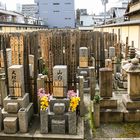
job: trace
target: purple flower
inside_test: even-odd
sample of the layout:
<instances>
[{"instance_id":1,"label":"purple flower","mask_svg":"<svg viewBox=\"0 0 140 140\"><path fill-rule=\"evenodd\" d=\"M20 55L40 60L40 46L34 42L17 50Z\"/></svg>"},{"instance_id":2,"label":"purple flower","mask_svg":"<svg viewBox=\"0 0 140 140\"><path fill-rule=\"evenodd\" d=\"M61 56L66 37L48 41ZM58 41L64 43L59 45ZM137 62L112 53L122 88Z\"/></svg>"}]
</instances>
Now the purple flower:
<instances>
[{"instance_id":1,"label":"purple flower","mask_svg":"<svg viewBox=\"0 0 140 140\"><path fill-rule=\"evenodd\" d=\"M67 94L67 96L68 98L77 97L77 93L75 92L73 91L75 90L69 90Z\"/></svg>"}]
</instances>

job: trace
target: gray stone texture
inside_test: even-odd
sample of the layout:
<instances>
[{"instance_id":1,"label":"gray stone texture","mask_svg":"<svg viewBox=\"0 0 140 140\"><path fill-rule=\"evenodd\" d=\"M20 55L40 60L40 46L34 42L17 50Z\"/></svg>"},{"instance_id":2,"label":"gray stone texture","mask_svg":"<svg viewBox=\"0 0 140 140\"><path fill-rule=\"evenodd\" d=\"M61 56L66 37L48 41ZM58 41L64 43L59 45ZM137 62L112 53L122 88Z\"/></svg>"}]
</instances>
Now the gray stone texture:
<instances>
[{"instance_id":1,"label":"gray stone texture","mask_svg":"<svg viewBox=\"0 0 140 140\"><path fill-rule=\"evenodd\" d=\"M0 107L0 132L2 129L2 118L3 120L2 113L2 109Z\"/></svg>"},{"instance_id":2,"label":"gray stone texture","mask_svg":"<svg viewBox=\"0 0 140 140\"><path fill-rule=\"evenodd\" d=\"M127 122L140 122L140 110L134 110L130 111L131 110L124 112L124 121Z\"/></svg>"},{"instance_id":3,"label":"gray stone texture","mask_svg":"<svg viewBox=\"0 0 140 140\"><path fill-rule=\"evenodd\" d=\"M95 67L89 67L90 83L90 87L89 85L90 89L90 99L93 100L95 94L96 82L95 71Z\"/></svg>"},{"instance_id":4,"label":"gray stone texture","mask_svg":"<svg viewBox=\"0 0 140 140\"><path fill-rule=\"evenodd\" d=\"M55 103L64 103L65 105L65 112L68 112L70 103L70 100L66 98L62 99L58 99L54 98L52 100L51 98L49 105L50 103L50 111L53 112L53 107Z\"/></svg>"},{"instance_id":5,"label":"gray stone texture","mask_svg":"<svg viewBox=\"0 0 140 140\"><path fill-rule=\"evenodd\" d=\"M84 108L84 103L83 98L84 94L83 96L84 92L83 90L84 82L84 77L83 76L79 76L79 90L80 102L80 106L79 104L80 108L80 116L84 116L85 113Z\"/></svg>"},{"instance_id":6,"label":"gray stone texture","mask_svg":"<svg viewBox=\"0 0 140 140\"><path fill-rule=\"evenodd\" d=\"M115 99L101 99L100 102L100 108L109 109L117 109L117 100Z\"/></svg>"},{"instance_id":7,"label":"gray stone texture","mask_svg":"<svg viewBox=\"0 0 140 140\"><path fill-rule=\"evenodd\" d=\"M100 92L100 96L104 98L108 98L112 97L112 70L108 68L100 68L99 77L99 84Z\"/></svg>"},{"instance_id":8,"label":"gray stone texture","mask_svg":"<svg viewBox=\"0 0 140 140\"><path fill-rule=\"evenodd\" d=\"M1 78L0 80L0 84L1 94L1 104L3 107L3 103L4 99L7 95L7 89L5 81L5 78Z\"/></svg>"},{"instance_id":9,"label":"gray stone texture","mask_svg":"<svg viewBox=\"0 0 140 140\"><path fill-rule=\"evenodd\" d=\"M87 73L87 78L89 75L89 68L82 68L78 67L77 70L78 74L82 76L81 74L83 70L84 71Z\"/></svg>"},{"instance_id":10,"label":"gray stone texture","mask_svg":"<svg viewBox=\"0 0 140 140\"><path fill-rule=\"evenodd\" d=\"M8 113L8 112L4 110L4 107L2 110L2 115L4 120L6 117L18 117L18 114L16 113Z\"/></svg>"},{"instance_id":11,"label":"gray stone texture","mask_svg":"<svg viewBox=\"0 0 140 140\"><path fill-rule=\"evenodd\" d=\"M114 109L115 110L109 109L101 109L100 114L100 122L103 123L118 123L123 122L123 111L118 110Z\"/></svg>"},{"instance_id":12,"label":"gray stone texture","mask_svg":"<svg viewBox=\"0 0 140 140\"><path fill-rule=\"evenodd\" d=\"M65 110L65 104L63 103L55 103L53 107L53 112L58 115L64 114Z\"/></svg>"},{"instance_id":13,"label":"gray stone texture","mask_svg":"<svg viewBox=\"0 0 140 140\"><path fill-rule=\"evenodd\" d=\"M17 117L6 117L4 120L4 133L11 134L15 134L17 131Z\"/></svg>"},{"instance_id":14,"label":"gray stone texture","mask_svg":"<svg viewBox=\"0 0 140 140\"><path fill-rule=\"evenodd\" d=\"M34 112L33 107L33 103L29 103L29 104L26 109L28 118L28 122L30 122L32 118Z\"/></svg>"},{"instance_id":15,"label":"gray stone texture","mask_svg":"<svg viewBox=\"0 0 140 140\"><path fill-rule=\"evenodd\" d=\"M77 124L76 126L77 122L76 120L77 120L76 116L76 112L75 111L73 112L68 112L68 133L71 134L75 135L77 131Z\"/></svg>"},{"instance_id":16,"label":"gray stone texture","mask_svg":"<svg viewBox=\"0 0 140 140\"><path fill-rule=\"evenodd\" d=\"M19 109L19 107L18 103L7 103L7 112L10 113L17 113Z\"/></svg>"},{"instance_id":17,"label":"gray stone texture","mask_svg":"<svg viewBox=\"0 0 140 140\"><path fill-rule=\"evenodd\" d=\"M48 112L49 111L45 110L46 111L40 110L40 133L45 134L49 133L48 132Z\"/></svg>"},{"instance_id":18,"label":"gray stone texture","mask_svg":"<svg viewBox=\"0 0 140 140\"><path fill-rule=\"evenodd\" d=\"M109 47L109 58L113 59L111 58L115 57L115 47Z\"/></svg>"},{"instance_id":19,"label":"gray stone texture","mask_svg":"<svg viewBox=\"0 0 140 140\"><path fill-rule=\"evenodd\" d=\"M15 96L15 94L19 94L20 97L20 93L13 93L13 73L14 71L14 76L16 81L14 81L20 84L21 94L21 96L24 96L25 92L24 81L24 75L23 66L21 65L13 65L9 67L8 70L8 78L10 91L10 95Z\"/></svg>"},{"instance_id":20,"label":"gray stone texture","mask_svg":"<svg viewBox=\"0 0 140 140\"><path fill-rule=\"evenodd\" d=\"M65 129L66 131L65 124L66 126L65 121L66 120L58 120L52 119L51 124L51 129L53 134L65 134Z\"/></svg>"},{"instance_id":21,"label":"gray stone texture","mask_svg":"<svg viewBox=\"0 0 140 140\"><path fill-rule=\"evenodd\" d=\"M55 81L60 80L64 81L63 82L63 86L66 87L67 87L67 82L68 84L67 80L67 76L68 78L67 73L67 66L65 65L57 65L53 67L53 81L57 80Z\"/></svg>"},{"instance_id":22,"label":"gray stone texture","mask_svg":"<svg viewBox=\"0 0 140 140\"><path fill-rule=\"evenodd\" d=\"M100 126L100 104L96 103L93 104L94 108L94 123L96 128Z\"/></svg>"},{"instance_id":23,"label":"gray stone texture","mask_svg":"<svg viewBox=\"0 0 140 140\"><path fill-rule=\"evenodd\" d=\"M15 99L7 96L4 100L3 104L4 102L4 108L6 112L7 110L7 104L10 103L18 103L20 109L21 108L26 108L29 104L29 93L27 93L22 97L18 97Z\"/></svg>"},{"instance_id":24,"label":"gray stone texture","mask_svg":"<svg viewBox=\"0 0 140 140\"><path fill-rule=\"evenodd\" d=\"M27 112L25 108L21 108L18 113L19 127L20 132L23 133L27 133L28 129L28 117Z\"/></svg>"},{"instance_id":25,"label":"gray stone texture","mask_svg":"<svg viewBox=\"0 0 140 140\"><path fill-rule=\"evenodd\" d=\"M88 48L86 47L80 47L79 50L79 57L88 57Z\"/></svg>"},{"instance_id":26,"label":"gray stone texture","mask_svg":"<svg viewBox=\"0 0 140 140\"><path fill-rule=\"evenodd\" d=\"M140 100L135 101L131 100L129 95L127 94L125 95L123 95L123 100L122 100L126 108L126 109L131 110L138 110L136 109L140 110Z\"/></svg>"}]
</instances>

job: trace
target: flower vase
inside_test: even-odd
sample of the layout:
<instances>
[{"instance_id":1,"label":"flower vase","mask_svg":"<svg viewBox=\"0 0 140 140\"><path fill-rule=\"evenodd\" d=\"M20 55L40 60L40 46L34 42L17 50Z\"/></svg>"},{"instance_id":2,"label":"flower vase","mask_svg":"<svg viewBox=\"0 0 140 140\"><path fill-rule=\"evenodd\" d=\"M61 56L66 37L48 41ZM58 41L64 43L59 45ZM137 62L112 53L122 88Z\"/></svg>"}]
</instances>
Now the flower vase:
<instances>
[{"instance_id":1,"label":"flower vase","mask_svg":"<svg viewBox=\"0 0 140 140\"><path fill-rule=\"evenodd\" d=\"M100 126L100 104L98 103L94 103L94 123L96 128Z\"/></svg>"},{"instance_id":2,"label":"flower vase","mask_svg":"<svg viewBox=\"0 0 140 140\"><path fill-rule=\"evenodd\" d=\"M48 132L48 109L46 110L40 110L40 133L45 134L49 133Z\"/></svg>"},{"instance_id":3,"label":"flower vase","mask_svg":"<svg viewBox=\"0 0 140 140\"><path fill-rule=\"evenodd\" d=\"M77 131L76 132L77 128L77 120L76 111L72 112L72 111L67 112L69 113L68 116L68 133L74 135L75 135Z\"/></svg>"}]
</instances>

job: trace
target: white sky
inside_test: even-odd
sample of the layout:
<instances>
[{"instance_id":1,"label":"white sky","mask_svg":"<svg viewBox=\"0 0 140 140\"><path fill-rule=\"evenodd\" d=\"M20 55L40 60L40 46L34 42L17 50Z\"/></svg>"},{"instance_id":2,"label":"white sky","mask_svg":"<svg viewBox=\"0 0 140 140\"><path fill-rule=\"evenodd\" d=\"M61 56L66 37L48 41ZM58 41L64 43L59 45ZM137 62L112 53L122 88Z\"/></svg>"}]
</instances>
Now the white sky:
<instances>
[{"instance_id":1,"label":"white sky","mask_svg":"<svg viewBox=\"0 0 140 140\"><path fill-rule=\"evenodd\" d=\"M75 0L75 9L80 8L87 9L88 11L88 13L93 13L91 14L96 13L97 15L97 13L105 11L103 9L102 3L101 5L101 0ZM1 1L7 4L7 9L14 10L16 9L16 3L26 4L33 3L34 3L34 0L0 0ZM116 2L119 0L109 0L109 3L107 5L107 9L109 9L109 7L114 6L116 6Z\"/></svg>"}]
</instances>

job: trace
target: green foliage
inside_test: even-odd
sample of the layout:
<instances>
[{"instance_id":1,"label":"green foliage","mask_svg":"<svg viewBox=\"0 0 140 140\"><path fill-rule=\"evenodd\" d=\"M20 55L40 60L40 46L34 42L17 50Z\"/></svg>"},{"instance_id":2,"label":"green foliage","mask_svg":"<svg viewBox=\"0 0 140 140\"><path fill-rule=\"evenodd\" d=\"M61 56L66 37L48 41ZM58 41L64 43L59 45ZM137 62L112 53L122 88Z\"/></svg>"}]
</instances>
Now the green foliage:
<instances>
[{"instance_id":1,"label":"green foliage","mask_svg":"<svg viewBox=\"0 0 140 140\"><path fill-rule=\"evenodd\" d=\"M48 75L48 69L49 68L45 67L42 72L43 75Z\"/></svg>"},{"instance_id":2,"label":"green foliage","mask_svg":"<svg viewBox=\"0 0 140 140\"><path fill-rule=\"evenodd\" d=\"M95 95L94 98L94 103L95 103L99 104L100 102L100 96L99 95Z\"/></svg>"}]
</instances>

